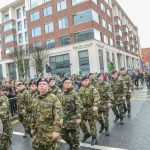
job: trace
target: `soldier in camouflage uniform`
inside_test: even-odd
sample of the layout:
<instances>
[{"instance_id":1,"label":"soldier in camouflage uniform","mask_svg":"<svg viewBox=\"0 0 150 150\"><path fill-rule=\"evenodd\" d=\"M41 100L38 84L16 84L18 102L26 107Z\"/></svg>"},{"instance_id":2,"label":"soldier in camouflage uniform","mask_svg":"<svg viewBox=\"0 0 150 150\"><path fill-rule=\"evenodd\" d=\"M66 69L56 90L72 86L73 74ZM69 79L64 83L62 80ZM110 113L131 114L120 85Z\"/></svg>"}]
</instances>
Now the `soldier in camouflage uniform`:
<instances>
[{"instance_id":1,"label":"soldier in camouflage uniform","mask_svg":"<svg viewBox=\"0 0 150 150\"><path fill-rule=\"evenodd\" d=\"M101 125L101 128L99 132L101 133L104 129L105 127L105 135L108 136L109 136L109 112L111 105L113 101L113 95L111 87L109 83L105 81L104 80L104 74L100 73L98 76L98 80L99 80L97 84L96 83L96 87L100 95L100 103L98 109L98 120Z\"/></svg>"},{"instance_id":2,"label":"soldier in camouflage uniform","mask_svg":"<svg viewBox=\"0 0 150 150\"><path fill-rule=\"evenodd\" d=\"M50 92L55 95L59 98L60 98L62 92L60 88L57 86L56 85L55 79L51 78L49 81L49 92Z\"/></svg>"},{"instance_id":3,"label":"soldier in camouflage uniform","mask_svg":"<svg viewBox=\"0 0 150 150\"><path fill-rule=\"evenodd\" d=\"M38 88L39 94L35 101L34 105L33 116L31 122L31 132L33 136L33 141L32 146L33 144L33 150L58 150L59 148L60 134L61 130L61 126L63 122L63 118L62 107L60 102L58 98L53 94L48 91L49 86L47 80L43 78L42 78L37 81Z\"/></svg>"},{"instance_id":4,"label":"soldier in camouflage uniform","mask_svg":"<svg viewBox=\"0 0 150 150\"><path fill-rule=\"evenodd\" d=\"M94 86L95 87L98 81L97 80L96 78L95 80L95 75L92 73L90 73L89 76L90 84Z\"/></svg>"},{"instance_id":5,"label":"soldier in camouflage uniform","mask_svg":"<svg viewBox=\"0 0 150 150\"><path fill-rule=\"evenodd\" d=\"M18 114L19 120L23 125L25 132L24 136L22 137L25 138L29 135L30 135L30 123L28 121L28 110L29 100L29 96L30 94L28 90L26 90L26 86L24 81L20 83L19 86L18 92L17 95L17 100Z\"/></svg>"},{"instance_id":6,"label":"soldier in camouflage uniform","mask_svg":"<svg viewBox=\"0 0 150 150\"><path fill-rule=\"evenodd\" d=\"M131 92L133 88L133 84L131 79L131 75L130 77L126 72L128 72L125 70L127 69L123 67L122 69L121 67L121 72L120 79L121 77L123 81L124 79L125 84L126 82L127 88L126 99L126 103L124 103L125 114L126 112L127 110L128 112L128 117L132 116L131 115L131 100L130 102L131 96ZM127 107L126 105L127 103Z\"/></svg>"},{"instance_id":7,"label":"soldier in camouflage uniform","mask_svg":"<svg viewBox=\"0 0 150 150\"><path fill-rule=\"evenodd\" d=\"M73 88L73 87L72 83L70 79L66 78L63 82L63 92L61 98L61 102L63 110L63 120L62 133L62 137L66 142L69 146L69 150L79 150L80 145L79 143L79 139L80 133L79 126L81 122L81 110L83 109L82 100L81 102L80 98L77 93Z\"/></svg>"},{"instance_id":8,"label":"soldier in camouflage uniform","mask_svg":"<svg viewBox=\"0 0 150 150\"><path fill-rule=\"evenodd\" d=\"M84 135L81 141L84 142L91 136L92 136L91 146L97 143L96 136L97 131L96 129L96 125L98 113L97 114L98 109L98 105L100 97L98 92L94 86L90 84L89 78L85 77L83 77L81 81L82 86L79 91L79 95L83 104L82 119L80 126L81 130L83 131ZM86 123L88 121L90 127L91 135L89 132Z\"/></svg>"},{"instance_id":9,"label":"soldier in camouflage uniform","mask_svg":"<svg viewBox=\"0 0 150 150\"><path fill-rule=\"evenodd\" d=\"M0 119L2 122L3 128L3 132L4 133L0 134L0 150L8 150L9 146L9 143L11 143L12 129L10 121L11 118L9 108L9 102L8 98L4 95L4 91L0 91Z\"/></svg>"},{"instance_id":10,"label":"soldier in camouflage uniform","mask_svg":"<svg viewBox=\"0 0 150 150\"><path fill-rule=\"evenodd\" d=\"M115 123L119 118L120 120L120 124L124 124L123 120L124 116L124 102L126 98L127 87L125 82L120 77L119 79L118 73L115 69L112 74L112 80L110 84L111 84L112 92L113 90L114 100L112 104L112 109L114 113L114 114L116 117L114 121Z\"/></svg>"}]
</instances>

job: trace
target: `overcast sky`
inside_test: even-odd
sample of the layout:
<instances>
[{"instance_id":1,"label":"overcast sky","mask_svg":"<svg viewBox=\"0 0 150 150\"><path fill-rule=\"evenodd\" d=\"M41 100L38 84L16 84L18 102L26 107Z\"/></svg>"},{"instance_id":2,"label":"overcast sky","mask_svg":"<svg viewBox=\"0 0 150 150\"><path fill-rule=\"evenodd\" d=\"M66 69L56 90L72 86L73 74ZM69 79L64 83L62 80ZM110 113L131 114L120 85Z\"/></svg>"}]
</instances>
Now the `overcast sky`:
<instances>
[{"instance_id":1,"label":"overcast sky","mask_svg":"<svg viewBox=\"0 0 150 150\"><path fill-rule=\"evenodd\" d=\"M117 0L118 2L125 11L129 17L138 28L139 32L140 40L142 49L143 48L150 47L150 0Z\"/></svg>"}]
</instances>

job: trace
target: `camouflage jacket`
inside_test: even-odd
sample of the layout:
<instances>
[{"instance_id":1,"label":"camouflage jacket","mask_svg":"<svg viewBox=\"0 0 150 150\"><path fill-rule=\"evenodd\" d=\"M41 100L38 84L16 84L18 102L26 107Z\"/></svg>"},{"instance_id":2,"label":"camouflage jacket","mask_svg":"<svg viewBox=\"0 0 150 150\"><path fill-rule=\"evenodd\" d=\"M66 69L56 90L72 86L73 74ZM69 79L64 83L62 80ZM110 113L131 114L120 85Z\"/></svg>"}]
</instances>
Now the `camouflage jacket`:
<instances>
[{"instance_id":1,"label":"camouflage jacket","mask_svg":"<svg viewBox=\"0 0 150 150\"><path fill-rule=\"evenodd\" d=\"M0 94L0 119L8 119L10 116L9 105L9 101L7 97L7 96Z\"/></svg>"},{"instance_id":2,"label":"camouflage jacket","mask_svg":"<svg viewBox=\"0 0 150 150\"><path fill-rule=\"evenodd\" d=\"M133 89L133 84L130 76L128 75L122 75L118 76L123 80L124 80L125 84L126 83L128 91Z\"/></svg>"},{"instance_id":3,"label":"camouflage jacket","mask_svg":"<svg viewBox=\"0 0 150 150\"><path fill-rule=\"evenodd\" d=\"M63 123L63 115L62 108L61 104L59 100L55 95L50 93L50 92L45 93L47 94L41 95L40 95L36 98L35 99L33 114L31 121L31 129L35 130L35 135L37 132L37 134L45 132L45 134L50 133L55 131L56 132L60 132L62 123Z\"/></svg>"},{"instance_id":4,"label":"camouflage jacket","mask_svg":"<svg viewBox=\"0 0 150 150\"><path fill-rule=\"evenodd\" d=\"M122 100L123 97L126 97L127 90L127 86L124 80L118 77L119 78L113 79L112 79L111 83L110 81L111 88L113 92L115 102L117 100Z\"/></svg>"},{"instance_id":5,"label":"camouflage jacket","mask_svg":"<svg viewBox=\"0 0 150 150\"><path fill-rule=\"evenodd\" d=\"M59 98L60 98L62 92L60 88L57 86L52 86L54 87L49 87L49 92L55 95Z\"/></svg>"},{"instance_id":6,"label":"camouflage jacket","mask_svg":"<svg viewBox=\"0 0 150 150\"><path fill-rule=\"evenodd\" d=\"M82 101L81 102L80 98L77 93L72 87L71 89L65 90L64 89L61 97L62 98L60 98L63 110L63 127L66 128L71 129L76 127L76 119L80 119L81 117L81 112L83 108Z\"/></svg>"},{"instance_id":7,"label":"camouflage jacket","mask_svg":"<svg viewBox=\"0 0 150 150\"><path fill-rule=\"evenodd\" d=\"M96 106L97 107L100 100L100 97L98 92L96 88L92 85L87 85L89 86L84 87L86 86L82 86L79 91L79 95L83 104L83 107L91 107Z\"/></svg>"},{"instance_id":8,"label":"camouflage jacket","mask_svg":"<svg viewBox=\"0 0 150 150\"><path fill-rule=\"evenodd\" d=\"M113 93L111 87L109 83L104 81L104 82L99 81L96 85L97 90L98 90L100 97L100 104L108 104L109 101L111 103L113 100Z\"/></svg>"},{"instance_id":9,"label":"camouflage jacket","mask_svg":"<svg viewBox=\"0 0 150 150\"><path fill-rule=\"evenodd\" d=\"M19 92L17 94L17 101L18 113L24 115L26 115L26 112L28 108L30 96L30 94L28 90L25 89L21 91L20 89Z\"/></svg>"}]
</instances>

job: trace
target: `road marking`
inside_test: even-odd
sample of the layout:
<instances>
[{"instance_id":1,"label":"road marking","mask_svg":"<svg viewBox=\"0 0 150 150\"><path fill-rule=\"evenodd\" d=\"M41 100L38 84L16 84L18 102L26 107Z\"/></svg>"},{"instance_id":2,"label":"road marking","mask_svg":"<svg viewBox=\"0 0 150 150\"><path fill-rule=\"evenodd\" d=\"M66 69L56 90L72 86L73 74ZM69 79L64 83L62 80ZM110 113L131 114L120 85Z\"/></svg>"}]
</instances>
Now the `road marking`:
<instances>
[{"instance_id":1,"label":"road marking","mask_svg":"<svg viewBox=\"0 0 150 150\"><path fill-rule=\"evenodd\" d=\"M96 145L92 146L91 144L85 143L81 143L80 141L80 146L82 147L89 148L97 150L126 150L128 149L124 149L109 147ZM15 135L23 136L24 134L25 133L17 132L13 132L14 136ZM63 140L59 141L62 143L67 143Z\"/></svg>"}]
</instances>

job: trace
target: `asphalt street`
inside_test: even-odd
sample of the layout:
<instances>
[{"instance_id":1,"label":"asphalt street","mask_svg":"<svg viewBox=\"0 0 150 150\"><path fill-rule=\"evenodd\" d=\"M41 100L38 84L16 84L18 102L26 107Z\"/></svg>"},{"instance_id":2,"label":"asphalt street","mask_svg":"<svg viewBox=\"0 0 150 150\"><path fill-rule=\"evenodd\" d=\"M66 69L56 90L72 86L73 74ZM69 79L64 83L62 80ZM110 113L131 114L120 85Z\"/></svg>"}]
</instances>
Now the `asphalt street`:
<instances>
[{"instance_id":1,"label":"asphalt street","mask_svg":"<svg viewBox=\"0 0 150 150\"><path fill-rule=\"evenodd\" d=\"M150 150L150 92L146 87L142 87L139 89L135 89L133 93L132 94L132 115L129 119L126 115L125 118L125 123L124 125L120 125L118 121L118 123L113 123L114 117L114 116L111 110L110 113L110 136L106 137L104 133L101 133L97 132L97 137L98 143L95 147L90 145L90 140L92 139L88 139L86 143L81 143L81 150L90 150L94 149L101 150L120 150L124 149L129 150ZM10 150L31 150L31 140L29 137L25 139L23 139L23 133L24 131L21 124L15 124L13 128L14 133L13 131L12 144ZM66 150L68 149L66 144L62 141L60 150ZM97 128L99 131L99 126L97 123Z\"/></svg>"}]
</instances>

